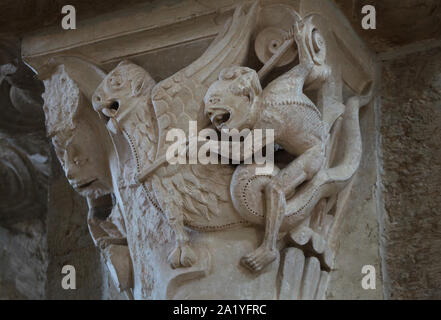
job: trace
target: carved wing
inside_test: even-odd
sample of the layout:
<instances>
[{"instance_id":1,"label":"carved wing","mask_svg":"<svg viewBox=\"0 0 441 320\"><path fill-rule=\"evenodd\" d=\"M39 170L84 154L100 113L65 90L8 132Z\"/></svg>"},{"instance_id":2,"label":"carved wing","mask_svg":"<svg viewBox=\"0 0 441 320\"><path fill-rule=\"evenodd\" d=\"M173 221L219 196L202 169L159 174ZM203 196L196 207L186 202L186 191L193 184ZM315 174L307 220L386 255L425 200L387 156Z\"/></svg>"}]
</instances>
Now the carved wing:
<instances>
[{"instance_id":1,"label":"carved wing","mask_svg":"<svg viewBox=\"0 0 441 320\"><path fill-rule=\"evenodd\" d=\"M224 165L190 165L170 166L158 170L158 174L153 174L152 181L152 185L160 205L164 209L171 211L183 213L186 223L192 226L210 226L219 227L236 222L237 218L226 215L221 215L222 209L227 207L230 201L229 190L229 184L234 168ZM230 212L234 212L233 206L230 206Z\"/></svg>"},{"instance_id":2,"label":"carved wing","mask_svg":"<svg viewBox=\"0 0 441 320\"><path fill-rule=\"evenodd\" d=\"M226 27L213 42L203 55L191 64L170 77L158 83L152 91L152 99L158 123L159 138L156 159L164 155L168 145L165 140L167 130L178 127L188 133L189 120L197 121L199 130L207 126L209 121L203 114L203 98L209 86L217 77L221 69L234 64L242 65L247 55L250 37L256 20L258 6L255 2L246 13L243 5L235 10L231 23L227 23Z\"/></svg>"},{"instance_id":3,"label":"carved wing","mask_svg":"<svg viewBox=\"0 0 441 320\"><path fill-rule=\"evenodd\" d=\"M251 34L254 28L258 6L255 2L246 12L245 7L241 6L236 9L232 18L202 56L185 68L168 78L158 83L152 91L152 100L158 123L158 144L155 163L162 163L168 146L165 139L168 130L175 128L181 129L188 134L189 120L197 121L198 129L202 129L210 123L203 113L203 98L210 84L216 80L221 69L233 65L242 65L247 55ZM189 166L171 165L159 167L151 177L151 181L161 207L169 212L182 212L186 220L198 224L205 224L221 225L226 224L214 218L220 216L221 204L229 201L229 183L232 173L232 168L220 165L193 165Z\"/></svg>"}]
</instances>

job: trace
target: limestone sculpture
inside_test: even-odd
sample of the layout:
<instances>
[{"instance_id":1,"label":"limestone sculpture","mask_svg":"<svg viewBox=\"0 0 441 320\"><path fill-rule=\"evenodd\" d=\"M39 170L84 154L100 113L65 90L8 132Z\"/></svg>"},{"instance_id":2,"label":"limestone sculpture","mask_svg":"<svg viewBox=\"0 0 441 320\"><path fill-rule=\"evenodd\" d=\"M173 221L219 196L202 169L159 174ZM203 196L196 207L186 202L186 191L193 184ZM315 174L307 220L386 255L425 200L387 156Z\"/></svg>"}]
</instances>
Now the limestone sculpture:
<instances>
[{"instance_id":1,"label":"limestone sculpture","mask_svg":"<svg viewBox=\"0 0 441 320\"><path fill-rule=\"evenodd\" d=\"M265 233L263 242L258 249L244 257L242 262L252 270L260 270L276 258L276 243L279 230L292 230L307 218L321 196L314 195L323 184L335 182L334 177L322 177L322 183L305 195L309 201L302 207L290 212L291 206L287 208L286 197L295 195L296 189L303 182L312 180L324 166L326 157L325 149L329 136L329 128L315 104L303 93L304 87L314 82L326 81L330 69L325 65L314 65L314 52L309 52L305 40L313 29L310 16L303 22L296 22L294 33L299 55L299 64L292 69L270 83L262 90L257 72L245 67L231 67L222 71L217 82L210 87L205 98L205 113L219 130L230 129L273 129L275 142L295 158L288 166L279 171L263 184L266 209L255 210L250 206L252 195L253 185L263 185L257 180L261 177L251 175L251 170L245 165L239 166L233 176L231 186L233 203L240 214L245 218L255 223L265 224ZM358 116L345 119L355 132L358 127ZM357 113L360 103L352 102L347 106L348 112ZM325 176L327 171L323 170L319 174ZM320 37L316 30L315 38ZM349 177L354 173L348 170ZM251 154L243 156L249 158Z\"/></svg>"},{"instance_id":2,"label":"limestone sculpture","mask_svg":"<svg viewBox=\"0 0 441 320\"><path fill-rule=\"evenodd\" d=\"M184 224L190 225L195 222L194 228L203 229L192 216L217 215L216 200L224 198L225 191L214 187L213 183L203 177L208 169L201 165L177 167L168 165L165 159L165 153L169 144L165 141L167 130L176 127L184 129L188 126L188 121L194 119L203 125L208 123L203 117L203 96L212 77L221 67L244 59L255 17L256 5L254 5L245 16L240 7L235 13L231 25L225 33L220 35L218 41L214 41L214 45L206 51L204 55L188 67L169 78L155 85L148 73L138 66L125 62L120 63L117 68L108 74L96 91L92 99L95 110L108 118L107 126L112 133L123 133L130 146L142 179L146 180L144 170L151 171L161 166L161 170L152 173L148 180L143 182L148 197L159 210L165 213L176 237L176 246L168 257L172 267L191 267L195 262L196 256L189 244L189 239L184 228ZM186 194L186 183L190 183L197 192L207 194L207 199L198 195ZM211 221L205 221L219 228L224 227ZM224 52L220 60L215 53ZM187 203L183 211L182 204ZM193 171L200 171L202 175L196 173ZM158 123L154 124L157 117Z\"/></svg>"},{"instance_id":3,"label":"limestone sculpture","mask_svg":"<svg viewBox=\"0 0 441 320\"><path fill-rule=\"evenodd\" d=\"M81 64L63 77L63 69L47 70L45 99L47 122L48 131L58 127L87 132L87 121L80 121L70 129L72 117L56 116L72 98L86 110L80 118L95 119L93 125L94 138L82 138L87 157L74 157L75 134L54 142L72 185L89 198L90 207L113 207L111 225L93 222L90 229L92 236L103 239L96 244L104 248L127 244L127 250L113 254L113 270L123 289L132 288L135 298L238 298L323 299L334 259L330 244L330 233L339 217L340 195L356 172L361 157L361 143L358 110L371 99L356 92L344 105L338 62L331 53L336 41L324 19L317 15L301 16L290 7L279 5L265 7L255 2L238 6L232 17L200 58L170 77L157 83L147 71L133 63L124 60L106 74L96 66ZM226 129L274 129L276 146L275 170L270 175L255 175L256 164L169 164L165 155L171 144L166 138L169 130L179 128L188 134L189 121L196 121L199 128ZM255 53L261 63L259 67L247 65L253 40ZM80 170L72 179L66 161ZM59 87L67 84L69 95L64 98ZM243 160L252 158L255 151L239 156ZM86 167L89 161L100 167L89 171ZM68 58L51 64L67 66ZM274 22L274 14L285 17ZM99 217L101 210L92 210ZM96 79L90 83L83 79Z\"/></svg>"},{"instance_id":4,"label":"limestone sculpture","mask_svg":"<svg viewBox=\"0 0 441 320\"><path fill-rule=\"evenodd\" d=\"M112 195L112 180L109 161L111 158L105 147L111 143L106 130L98 125L100 121L98 117L87 103L87 99L81 89L69 75L68 60L64 60L65 64L58 66L49 79L44 81L47 89L43 95L45 103L43 108L46 116L46 126L47 134L51 139L57 156L69 182L75 190L87 199L89 206L87 221L90 233L95 244L102 250L105 257L111 256L114 251L127 251L127 243L124 226L118 206L113 206ZM128 289L131 285L126 283L122 284L118 277L113 278L122 291ZM121 277L130 278L130 269ZM107 262L111 269L117 268L111 262Z\"/></svg>"}]
</instances>

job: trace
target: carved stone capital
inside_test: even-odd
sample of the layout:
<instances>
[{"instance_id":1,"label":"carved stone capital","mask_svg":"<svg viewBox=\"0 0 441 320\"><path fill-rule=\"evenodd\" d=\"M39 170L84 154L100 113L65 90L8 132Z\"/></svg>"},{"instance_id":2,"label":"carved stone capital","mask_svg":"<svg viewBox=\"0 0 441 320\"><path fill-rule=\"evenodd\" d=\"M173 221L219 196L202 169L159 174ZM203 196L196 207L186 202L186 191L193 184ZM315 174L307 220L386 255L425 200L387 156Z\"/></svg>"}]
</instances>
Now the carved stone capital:
<instances>
[{"instance_id":1,"label":"carved stone capital","mask_svg":"<svg viewBox=\"0 0 441 320\"><path fill-rule=\"evenodd\" d=\"M142 25L121 35L130 22L122 19L118 29L105 29L99 40L86 33L96 26L93 21L78 30L83 34L61 42L56 31L49 40L36 35L24 40L24 57L44 79L46 125L67 178L74 188L89 199L89 230L96 244L101 247L120 290L133 289L134 298L303 299L323 299L333 270L339 226L345 214L344 207L362 156L359 111L372 98L373 58L360 42L346 27L328 1L285 1L245 2L237 5L225 0L207 7L188 0L170 7L159 6L148 12L132 13ZM167 153L173 145L167 136L174 128L189 135L189 121L195 121L200 129L212 129L215 137L224 129L272 129L276 146L266 145L267 153L276 152L273 174L259 175L255 173L258 165L246 162L254 153L239 156L240 164L209 163L171 164L167 159ZM189 49L193 44L198 48L192 59L180 58L180 64L154 66L152 61ZM103 220L94 208L98 197L113 193L112 213ZM181 154L190 153L190 145ZM176 19L175 12L186 19ZM85 62L84 57L96 63Z\"/></svg>"}]
</instances>

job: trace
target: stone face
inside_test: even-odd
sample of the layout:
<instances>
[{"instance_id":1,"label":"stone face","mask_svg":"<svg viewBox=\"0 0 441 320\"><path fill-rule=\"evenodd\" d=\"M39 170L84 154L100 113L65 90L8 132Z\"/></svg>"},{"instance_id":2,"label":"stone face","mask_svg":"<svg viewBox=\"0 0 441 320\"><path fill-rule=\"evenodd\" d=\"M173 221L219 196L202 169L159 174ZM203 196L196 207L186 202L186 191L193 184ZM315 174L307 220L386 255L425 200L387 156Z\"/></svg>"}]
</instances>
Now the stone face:
<instances>
[{"instance_id":1,"label":"stone face","mask_svg":"<svg viewBox=\"0 0 441 320\"><path fill-rule=\"evenodd\" d=\"M381 177L384 188L384 227L382 243L384 247L385 271L385 291L388 298L397 299L441 299L440 239L440 219L441 143L439 137L441 118L441 50L438 48L422 52L410 54L390 61L383 62L380 118L381 150L383 169Z\"/></svg>"},{"instance_id":2,"label":"stone face","mask_svg":"<svg viewBox=\"0 0 441 320\"><path fill-rule=\"evenodd\" d=\"M84 298L97 299L112 295L112 285L108 283L107 274L101 264L111 264L106 250L103 261L100 260L100 253L94 248L94 244L103 249L114 244L126 244L125 237L111 221L106 221L112 207L112 198L104 199L102 196L110 192L111 179L105 150L106 140L106 133L100 134L98 122L99 118L92 110L87 108L86 98L80 88L70 76L71 69L67 63L58 67L50 78L44 81L47 89L44 95L47 133L52 139L56 155L62 166L62 171L56 163L52 172L49 213L47 222L49 230L53 230L48 235L48 247L51 258L48 270L49 277L48 298L53 299L60 297L68 299L77 299ZM78 290L65 290L60 286L61 276L60 269L66 264L73 265L82 276L79 280ZM130 259L128 254L120 251L122 261ZM72 187L80 194L87 198L87 202L72 191ZM131 277L131 270L127 270L125 279ZM125 267L124 263L114 258L118 265ZM111 269L110 275L120 275ZM64 176L68 177L69 186ZM90 232L92 238L86 236ZM123 289L128 289L128 284ZM118 279L117 284L121 287Z\"/></svg>"}]
</instances>

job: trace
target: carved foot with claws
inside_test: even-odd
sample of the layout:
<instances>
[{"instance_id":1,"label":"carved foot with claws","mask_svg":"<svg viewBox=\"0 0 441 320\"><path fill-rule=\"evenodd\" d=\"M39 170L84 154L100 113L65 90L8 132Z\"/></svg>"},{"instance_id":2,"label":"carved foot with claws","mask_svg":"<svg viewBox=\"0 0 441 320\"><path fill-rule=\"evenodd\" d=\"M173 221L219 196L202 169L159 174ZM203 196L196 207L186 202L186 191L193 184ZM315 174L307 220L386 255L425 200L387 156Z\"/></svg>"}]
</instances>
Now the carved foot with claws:
<instances>
[{"instance_id":1,"label":"carved foot with claws","mask_svg":"<svg viewBox=\"0 0 441 320\"><path fill-rule=\"evenodd\" d=\"M176 246L168 257L168 261L173 269L179 268L181 267L185 267L185 268L193 266L196 262L197 258L196 254L192 248L187 244L182 244L184 245L178 245Z\"/></svg>"},{"instance_id":2,"label":"carved foot with claws","mask_svg":"<svg viewBox=\"0 0 441 320\"><path fill-rule=\"evenodd\" d=\"M260 246L259 248L247 255L242 258L241 261L242 265L243 265L252 271L256 272L261 270L274 261L277 257L277 250L271 250L264 246Z\"/></svg>"}]
</instances>

